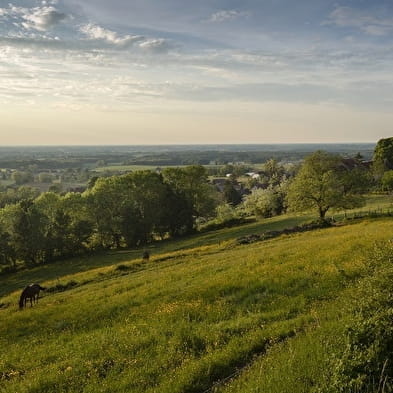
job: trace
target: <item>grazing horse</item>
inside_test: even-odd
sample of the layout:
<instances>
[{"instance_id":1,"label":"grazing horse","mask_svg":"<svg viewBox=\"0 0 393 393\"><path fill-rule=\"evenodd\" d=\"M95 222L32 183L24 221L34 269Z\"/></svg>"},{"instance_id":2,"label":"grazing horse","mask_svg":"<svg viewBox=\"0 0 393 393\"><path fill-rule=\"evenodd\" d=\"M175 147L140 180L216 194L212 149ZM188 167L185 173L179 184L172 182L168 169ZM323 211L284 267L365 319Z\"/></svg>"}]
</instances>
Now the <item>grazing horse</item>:
<instances>
[{"instance_id":1,"label":"grazing horse","mask_svg":"<svg viewBox=\"0 0 393 393\"><path fill-rule=\"evenodd\" d=\"M39 294L40 290L45 290L46 288L41 287L39 284L35 283L36 284L31 284L24 289L20 297L19 304L19 308L21 309L26 306L27 300L30 299L30 303L32 308L33 302L38 302Z\"/></svg>"}]
</instances>

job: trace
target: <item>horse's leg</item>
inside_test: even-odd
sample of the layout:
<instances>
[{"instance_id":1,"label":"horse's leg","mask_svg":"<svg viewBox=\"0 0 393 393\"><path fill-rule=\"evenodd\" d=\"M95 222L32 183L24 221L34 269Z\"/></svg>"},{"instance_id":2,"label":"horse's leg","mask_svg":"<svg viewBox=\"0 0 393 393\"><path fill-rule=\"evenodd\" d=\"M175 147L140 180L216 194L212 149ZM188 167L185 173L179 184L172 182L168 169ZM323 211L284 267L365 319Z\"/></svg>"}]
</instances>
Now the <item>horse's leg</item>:
<instances>
[{"instance_id":1,"label":"horse's leg","mask_svg":"<svg viewBox=\"0 0 393 393\"><path fill-rule=\"evenodd\" d=\"M33 304L33 297L30 297L30 298L31 308Z\"/></svg>"}]
</instances>

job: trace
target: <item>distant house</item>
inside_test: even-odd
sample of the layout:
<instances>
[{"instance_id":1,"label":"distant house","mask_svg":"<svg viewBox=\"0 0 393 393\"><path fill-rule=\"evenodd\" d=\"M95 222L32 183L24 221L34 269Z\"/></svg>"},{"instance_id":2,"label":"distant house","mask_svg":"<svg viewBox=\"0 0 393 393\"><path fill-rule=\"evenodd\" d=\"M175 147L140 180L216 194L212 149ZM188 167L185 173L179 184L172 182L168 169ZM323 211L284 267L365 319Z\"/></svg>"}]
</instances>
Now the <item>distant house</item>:
<instances>
[{"instance_id":1,"label":"distant house","mask_svg":"<svg viewBox=\"0 0 393 393\"><path fill-rule=\"evenodd\" d=\"M227 179L223 178L215 178L217 179L212 179L211 184L212 184L216 187L219 192L224 192L224 188L227 181Z\"/></svg>"},{"instance_id":2,"label":"distant house","mask_svg":"<svg viewBox=\"0 0 393 393\"><path fill-rule=\"evenodd\" d=\"M213 184L219 192L223 193L225 189L225 185L228 183L228 179L224 178L217 178L211 180L211 184ZM234 181L230 181L236 191L238 191L240 195L244 195L249 193L249 190L246 189L243 185L243 184L235 180Z\"/></svg>"},{"instance_id":3,"label":"distant house","mask_svg":"<svg viewBox=\"0 0 393 393\"><path fill-rule=\"evenodd\" d=\"M249 172L245 174L247 176L252 178L253 179L259 180L261 176L259 175L261 174L253 172Z\"/></svg>"}]
</instances>

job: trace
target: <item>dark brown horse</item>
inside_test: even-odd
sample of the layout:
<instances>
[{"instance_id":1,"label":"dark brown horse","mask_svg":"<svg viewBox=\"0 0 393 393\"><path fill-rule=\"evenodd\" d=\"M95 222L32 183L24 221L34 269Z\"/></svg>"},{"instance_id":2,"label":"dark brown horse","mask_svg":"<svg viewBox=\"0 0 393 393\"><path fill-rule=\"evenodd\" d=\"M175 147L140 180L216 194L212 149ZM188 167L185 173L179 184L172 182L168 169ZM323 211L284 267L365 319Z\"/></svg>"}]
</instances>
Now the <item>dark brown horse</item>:
<instances>
[{"instance_id":1,"label":"dark brown horse","mask_svg":"<svg viewBox=\"0 0 393 393\"><path fill-rule=\"evenodd\" d=\"M30 303L32 308L33 302L38 302L40 289L41 290L45 290L45 288L41 287L39 284L35 283L36 284L31 284L25 288L22 292L19 302L19 308L21 309L26 306L27 300L30 299Z\"/></svg>"}]
</instances>

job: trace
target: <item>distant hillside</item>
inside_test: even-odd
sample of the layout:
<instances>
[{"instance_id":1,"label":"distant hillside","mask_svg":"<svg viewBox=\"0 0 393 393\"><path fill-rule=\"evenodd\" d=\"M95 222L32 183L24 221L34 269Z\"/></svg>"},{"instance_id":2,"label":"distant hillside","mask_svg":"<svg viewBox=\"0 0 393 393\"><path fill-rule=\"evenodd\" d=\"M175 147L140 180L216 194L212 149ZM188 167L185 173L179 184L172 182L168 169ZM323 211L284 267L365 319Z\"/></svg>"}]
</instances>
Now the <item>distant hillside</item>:
<instances>
[{"instance_id":1,"label":"distant hillside","mask_svg":"<svg viewBox=\"0 0 393 393\"><path fill-rule=\"evenodd\" d=\"M260 163L272 158L287 161L296 161L317 150L323 150L341 154L345 156L352 156L359 153L366 159L371 159L376 144L362 144L354 143L352 144L255 144L241 145L230 144L214 145L173 145L119 146L36 146L0 147L0 168L20 169L34 166L40 169L60 169L86 167L94 167L97 162L104 161L108 164L147 165L180 165L201 164L206 165L212 162L223 164L230 162L239 162L246 161L250 163Z\"/></svg>"}]
</instances>

